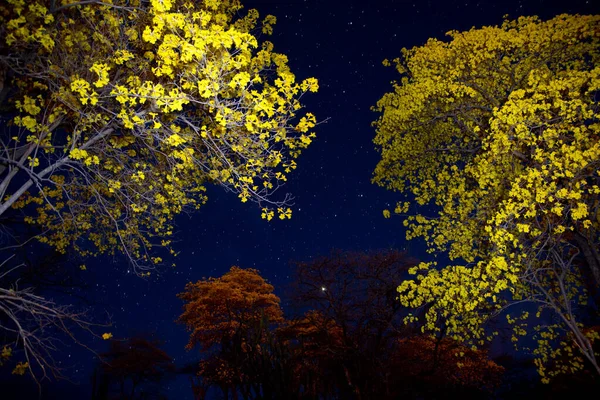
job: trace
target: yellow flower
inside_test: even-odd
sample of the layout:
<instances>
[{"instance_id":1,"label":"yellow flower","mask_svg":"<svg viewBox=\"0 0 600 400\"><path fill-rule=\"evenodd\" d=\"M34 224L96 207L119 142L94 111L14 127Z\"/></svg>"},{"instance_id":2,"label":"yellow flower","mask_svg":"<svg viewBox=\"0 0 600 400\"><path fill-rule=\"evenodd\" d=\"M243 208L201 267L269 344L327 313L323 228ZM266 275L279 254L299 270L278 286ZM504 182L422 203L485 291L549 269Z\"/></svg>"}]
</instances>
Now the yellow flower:
<instances>
[{"instance_id":1,"label":"yellow flower","mask_svg":"<svg viewBox=\"0 0 600 400\"><path fill-rule=\"evenodd\" d=\"M107 64L103 63L94 63L90 69L91 72L95 72L99 78L93 83L97 88L101 88L107 85L109 81L109 76L108 71L109 73L110 68Z\"/></svg>"},{"instance_id":2,"label":"yellow flower","mask_svg":"<svg viewBox=\"0 0 600 400\"><path fill-rule=\"evenodd\" d=\"M586 204L584 203L578 203L576 208L571 210L571 216L573 220L578 220L588 216L588 208Z\"/></svg>"},{"instance_id":3,"label":"yellow flower","mask_svg":"<svg viewBox=\"0 0 600 400\"><path fill-rule=\"evenodd\" d=\"M17 375L24 375L27 370L29 367L29 366L28 362L22 363L23 362L19 362L15 367L12 372L12 374Z\"/></svg>"},{"instance_id":4,"label":"yellow flower","mask_svg":"<svg viewBox=\"0 0 600 400\"><path fill-rule=\"evenodd\" d=\"M69 158L77 160L83 159L87 157L88 157L88 153L86 150L82 150L78 148L72 149L69 155Z\"/></svg>"},{"instance_id":5,"label":"yellow flower","mask_svg":"<svg viewBox=\"0 0 600 400\"><path fill-rule=\"evenodd\" d=\"M120 65L124 64L127 61L134 58L134 56L130 51L126 50L117 50L114 54L114 60L115 64Z\"/></svg>"},{"instance_id":6,"label":"yellow flower","mask_svg":"<svg viewBox=\"0 0 600 400\"><path fill-rule=\"evenodd\" d=\"M41 109L40 107L36 105L36 100L28 96L24 96L23 107L24 110L31 115L35 116L36 115L40 113Z\"/></svg>"},{"instance_id":7,"label":"yellow flower","mask_svg":"<svg viewBox=\"0 0 600 400\"><path fill-rule=\"evenodd\" d=\"M88 92L90 88L90 84L86 81L82 79L78 78L72 81L70 87L73 92L78 93L83 97L83 96L87 95Z\"/></svg>"}]
</instances>

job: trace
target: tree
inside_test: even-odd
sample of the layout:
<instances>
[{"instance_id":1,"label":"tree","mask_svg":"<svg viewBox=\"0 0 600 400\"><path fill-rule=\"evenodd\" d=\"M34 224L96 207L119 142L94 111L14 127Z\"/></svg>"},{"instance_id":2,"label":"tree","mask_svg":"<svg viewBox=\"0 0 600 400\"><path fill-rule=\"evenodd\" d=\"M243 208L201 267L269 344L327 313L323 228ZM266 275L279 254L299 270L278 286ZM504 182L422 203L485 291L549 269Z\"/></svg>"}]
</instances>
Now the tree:
<instances>
[{"instance_id":1,"label":"tree","mask_svg":"<svg viewBox=\"0 0 600 400\"><path fill-rule=\"evenodd\" d=\"M412 337L400 339L393 356L394 360L393 367L399 379L404 394L437 396L453 394L455 396L469 394L473 397L480 397L493 391L500 384L504 368L490 360L486 351L471 349L449 338L437 338L426 335L421 335Z\"/></svg>"},{"instance_id":2,"label":"tree","mask_svg":"<svg viewBox=\"0 0 600 400\"><path fill-rule=\"evenodd\" d=\"M186 347L189 351L199 344L205 356L200 365L200 375L211 383L220 386L226 399L231 391L235 399L239 390L245 398L267 393L271 388L265 383L269 377L269 372L273 372L271 355L277 348L270 330L270 325L283 322L283 315L280 305L280 299L273 292L273 286L267 283L255 269L243 269L234 266L220 278L211 278L187 284L184 292L177 296L185 302L183 312L178 320L191 332L189 341Z\"/></svg>"},{"instance_id":3,"label":"tree","mask_svg":"<svg viewBox=\"0 0 600 400\"><path fill-rule=\"evenodd\" d=\"M17 222L7 225L7 220L3 220L2 228L7 237L27 237L31 238L17 245L0 248L0 294L0 349L8 349L12 357L8 365L28 365L21 372L28 372L36 382L41 392L41 381L47 378L65 378L63 367L55 362L55 357L65 340L69 340L93 352L82 339L87 334L99 337L100 327L108 328L110 317L104 319L106 323L99 323L97 317L92 319L81 303L91 305L84 293L88 285L80 272L80 267L67 262L67 256L51 248L45 248L34 240L36 233L34 227ZM78 300L79 306L65 305L65 299Z\"/></svg>"},{"instance_id":4,"label":"tree","mask_svg":"<svg viewBox=\"0 0 600 400\"><path fill-rule=\"evenodd\" d=\"M315 135L308 132L317 122L311 113L293 122L302 106L299 100L304 93L319 89L314 77L297 83L283 54L275 53L270 42L259 43L254 33L259 27L264 35L271 33L275 18L268 15L260 24L255 9L238 19L241 6L239 0L207 0L200 2L177 0L89 1L9 0L0 7L0 69L4 89L10 88L7 98L11 103L11 127L0 139L0 216L11 208L27 208L26 222L38 224L46 231L41 240L63 252L72 247L84 255L123 252L140 274L163 260L149 252L153 247L169 246L174 215L205 203L205 186L211 182L237 194L241 201L254 200L263 207L262 216L270 221L277 211L280 219L291 218L290 195L278 199L273 196L296 166L295 160Z\"/></svg>"},{"instance_id":5,"label":"tree","mask_svg":"<svg viewBox=\"0 0 600 400\"><path fill-rule=\"evenodd\" d=\"M171 245L172 219L178 214L201 206L206 200L205 191L208 184L218 185L237 194L243 202L251 200L261 204L263 219L291 218L291 197L276 195L296 165L296 159L315 137L309 131L317 122L312 114L301 115L300 97L319 88L313 77L297 83L284 54L275 53L270 41L259 43L258 35L271 33L275 18L268 15L261 23L255 9L242 16L239 0L174 1L170 0L59 1L51 0L8 0L0 5L0 102L3 122L8 121L0 136L0 216L3 222L18 217L40 230L39 240L64 254L70 248L84 256L123 253L138 274L144 275L163 259L151 250ZM3 265L7 270L21 263Z\"/></svg>"},{"instance_id":6,"label":"tree","mask_svg":"<svg viewBox=\"0 0 600 400\"><path fill-rule=\"evenodd\" d=\"M125 341L111 340L109 351L100 355L102 363L93 376L93 398L99 400L110 398L111 386L117 384L118 399L125 399L146 398L143 393L149 393L148 384L155 384L175 370L171 357L159 347L160 343L140 336L131 338Z\"/></svg>"},{"instance_id":7,"label":"tree","mask_svg":"<svg viewBox=\"0 0 600 400\"><path fill-rule=\"evenodd\" d=\"M440 330L435 321L445 318L449 336L481 344L491 336L484 323L510 306L524 302L539 306L534 312L543 322L533 331L534 317L527 311L519 317L505 316L515 325L516 337L532 333L538 340L537 365L544 382L550 372L543 367L553 358L552 345L568 331L567 351L579 354L600 374L600 367L591 343L600 338L595 331L583 329L585 319L597 319L596 311L585 311L586 292L600 285L600 258L597 251L600 229L600 134L598 92L600 85L600 41L598 36L600 16L559 16L544 22L535 17L524 17L495 26L461 32L451 31L449 43L431 38L425 45L402 51L402 57L394 61L402 79L394 85L394 91L383 96L375 109L383 114L377 119L375 143L381 151L381 159L374 172L374 183L412 195L412 201L398 202L396 214L412 213L404 218L408 239L423 237L431 252L445 252L457 264L436 268L436 262L424 263L410 271L418 277L399 286L401 304L415 308L427 305L426 328L430 331ZM576 358L571 358L571 368L583 367Z\"/></svg>"},{"instance_id":8,"label":"tree","mask_svg":"<svg viewBox=\"0 0 600 400\"><path fill-rule=\"evenodd\" d=\"M336 321L345 332L355 332L357 336L369 336L369 331L375 331L374 335L379 336L380 332L391 328L401 328L395 322L400 306L396 300L397 294L396 290L406 272L418 263L404 253L392 250L369 253L334 251L329 256L319 257L307 262L296 262L294 273L294 295L296 304L309 307Z\"/></svg>"},{"instance_id":9,"label":"tree","mask_svg":"<svg viewBox=\"0 0 600 400\"><path fill-rule=\"evenodd\" d=\"M247 331L254 328L255 323L259 323L266 317L272 323L280 323L283 319L283 314L279 304L280 300L273 292L273 286L267 283L255 269L243 269L234 266L220 278L211 278L187 284L184 292L177 295L184 301L184 310L178 320L191 332L189 341L186 347L191 349L198 345L204 350L232 339L237 331Z\"/></svg>"},{"instance_id":10,"label":"tree","mask_svg":"<svg viewBox=\"0 0 600 400\"><path fill-rule=\"evenodd\" d=\"M335 384L340 398L391 398L388 389L394 377L389 376L389 355L399 336L408 333L402 322L402 313L406 313L397 300L397 289L408 269L416 265L416 261L401 252L391 250L367 253L337 251L328 256L317 258L308 262L297 263L294 276L295 294L295 304L312 309L290 325L288 336L296 336L299 342L299 361L308 375L307 380L314 379L315 384L305 384L307 388L316 387L323 393L331 392L330 386Z\"/></svg>"},{"instance_id":11,"label":"tree","mask_svg":"<svg viewBox=\"0 0 600 400\"><path fill-rule=\"evenodd\" d=\"M265 283L256 270L245 270L235 267L220 278L212 278L188 284L185 291L179 295L186 303L179 321L186 324L191 333L188 350L199 344L202 349L202 358L196 370L197 379L191 381L197 398L204 398L215 385L222 390L224 398L265 399L388 399L432 393L431 386L462 393L469 391L479 394L494 387L499 382L502 368L489 360L485 351L472 350L454 340L441 336L434 338L404 327L400 316L407 313L395 299L395 292L403 273L415 263L404 254L392 250L368 254L347 252L335 252L328 256L297 264L294 300L302 308L313 307L297 318L283 320L277 297L272 294L273 287ZM415 362L422 363L423 367L413 366Z\"/></svg>"},{"instance_id":12,"label":"tree","mask_svg":"<svg viewBox=\"0 0 600 400\"><path fill-rule=\"evenodd\" d=\"M346 379L340 369L340 363L344 361L344 355L348 350L345 345L342 330L332 318L327 317L318 311L309 310L302 317L293 319L281 327L278 331L278 336L290 349L291 366L294 378L293 385L299 399L335 399L337 394L343 395L340 389L347 388Z\"/></svg>"}]
</instances>

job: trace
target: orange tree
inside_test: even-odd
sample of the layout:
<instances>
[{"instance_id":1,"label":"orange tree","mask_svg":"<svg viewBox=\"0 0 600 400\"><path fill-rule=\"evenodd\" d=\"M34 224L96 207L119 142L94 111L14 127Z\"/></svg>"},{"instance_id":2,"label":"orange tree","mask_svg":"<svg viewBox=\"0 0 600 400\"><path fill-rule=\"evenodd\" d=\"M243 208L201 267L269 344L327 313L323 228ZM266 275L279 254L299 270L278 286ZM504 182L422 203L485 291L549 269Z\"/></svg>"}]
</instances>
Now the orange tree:
<instances>
[{"instance_id":1,"label":"orange tree","mask_svg":"<svg viewBox=\"0 0 600 400\"><path fill-rule=\"evenodd\" d=\"M379 185L413 195L397 205L395 212L403 215L408 239L423 237L431 252L445 252L453 262L438 269L434 263L423 263L411 271L416 277L399 285L400 301L408 307L428 306L423 330L436 331L439 318L447 321L448 335L478 346L491 336L484 328L485 321L515 303L532 302L539 307L530 314L505 315L515 327L515 342L520 336L532 334L539 345L534 352L542 381L561 371L577 371L587 362L600 374L600 366L592 343L600 338L596 331L583 329L587 291L600 285L600 257L598 253L600 218L600 134L598 94L600 87L600 16L561 15L544 22L533 16L464 32L449 31L449 42L431 39L423 46L403 50L395 65L402 77L374 108L382 114L374 124L377 131L375 142L382 154L372 179ZM572 354L567 364L548 372L545 366L558 357L557 352ZM560 348L553 347L565 331L568 337ZM544 319L534 330L534 315Z\"/></svg>"},{"instance_id":2,"label":"orange tree","mask_svg":"<svg viewBox=\"0 0 600 400\"><path fill-rule=\"evenodd\" d=\"M178 321L183 324L191 331L190 338L186 347L190 349L199 344L203 350L232 339L239 331L249 331L266 318L272 323L280 323L283 319L283 314L279 304L280 300L273 292L273 287L264 280L256 269L243 269L234 266L220 278L211 278L187 284L184 292L177 296L184 301L184 310Z\"/></svg>"},{"instance_id":3,"label":"orange tree","mask_svg":"<svg viewBox=\"0 0 600 400\"><path fill-rule=\"evenodd\" d=\"M315 135L308 131L317 123L312 113L301 115L300 96L319 87L314 77L298 83L287 65L287 56L274 52L270 41L259 42L257 34L271 34L275 18L269 15L261 22L255 9L241 16L239 0L172 0L130 1L8 0L0 6L0 69L3 88L8 88L10 128L0 139L0 216L11 207L28 208L27 222L39 225L46 231L41 240L62 251L72 246L84 255L123 252L140 273L163 261L149 252L153 246L169 246L174 215L205 203L205 185L211 182L237 194L243 203L248 200L259 202L264 219L291 217L290 196L273 197L296 166L295 160Z\"/></svg>"},{"instance_id":4,"label":"orange tree","mask_svg":"<svg viewBox=\"0 0 600 400\"><path fill-rule=\"evenodd\" d=\"M183 312L177 321L186 326L190 332L190 338L186 347L190 350L199 345L203 353L208 356L202 360L199 374L209 383L220 386L226 398L231 390L236 395L238 388L244 396L249 396L253 393L264 393L271 389L266 383L272 370L270 353L275 348L270 332L270 325L283 323L283 314L280 305L280 300L273 292L273 287L262 278L257 270L232 267L229 272L218 278L204 279L195 283L188 283L184 291L177 296L185 302Z\"/></svg>"}]
</instances>

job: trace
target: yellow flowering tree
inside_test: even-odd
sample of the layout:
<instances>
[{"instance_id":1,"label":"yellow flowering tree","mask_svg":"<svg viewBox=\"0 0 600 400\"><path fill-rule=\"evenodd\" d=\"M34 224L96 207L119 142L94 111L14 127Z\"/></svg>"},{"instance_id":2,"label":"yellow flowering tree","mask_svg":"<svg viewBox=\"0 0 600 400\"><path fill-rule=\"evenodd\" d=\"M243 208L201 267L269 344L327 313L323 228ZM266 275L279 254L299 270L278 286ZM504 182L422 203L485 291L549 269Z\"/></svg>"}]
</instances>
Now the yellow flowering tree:
<instances>
[{"instance_id":1,"label":"yellow flowering tree","mask_svg":"<svg viewBox=\"0 0 600 400\"><path fill-rule=\"evenodd\" d=\"M430 39L424 46L404 50L394 64L402 77L374 108L382 114L374 124L377 133L374 141L382 153L374 174L374 182L384 187L411 195L396 205L395 214L403 215L408 239L424 238L431 253L446 252L453 265L438 267L435 262L421 264L410 272L417 276L398 287L400 301L408 307L426 307L424 330L435 332L443 325L449 335L478 346L495 334L485 328L486 321L518 303L529 302L537 305L536 316L544 320L536 327L533 314L505 315L514 328L515 337L533 334L539 346L533 351L540 375L545 382L554 374L579 370L587 363L600 374L593 342L600 339L596 331L585 328L581 322L588 289L600 287L600 258L598 252L600 220L600 133L598 93L600 86L600 16L561 15L544 22L533 16L464 32L449 31L450 42ZM561 353L570 355L569 362L548 370Z\"/></svg>"},{"instance_id":2,"label":"yellow flowering tree","mask_svg":"<svg viewBox=\"0 0 600 400\"><path fill-rule=\"evenodd\" d=\"M84 255L124 252L140 274L163 260L149 252L153 246L169 246L174 216L187 209L201 206L206 201L205 187L210 182L237 194L242 202L250 200L260 204L263 218L291 218L290 195L274 196L297 165L295 159L312 142L316 120L312 113L301 114L301 95L319 89L314 77L298 82L287 65L287 56L275 52L269 41L259 42L257 36L271 33L275 18L268 15L262 22L254 9L239 17L242 6L238 0L181 1L177 0L117 0L95 1L6 0L0 7L0 66L4 88L10 88L11 128L0 139L0 216L11 208L26 208L26 221L40 225L46 233L40 239L63 252L71 246Z\"/></svg>"}]
</instances>

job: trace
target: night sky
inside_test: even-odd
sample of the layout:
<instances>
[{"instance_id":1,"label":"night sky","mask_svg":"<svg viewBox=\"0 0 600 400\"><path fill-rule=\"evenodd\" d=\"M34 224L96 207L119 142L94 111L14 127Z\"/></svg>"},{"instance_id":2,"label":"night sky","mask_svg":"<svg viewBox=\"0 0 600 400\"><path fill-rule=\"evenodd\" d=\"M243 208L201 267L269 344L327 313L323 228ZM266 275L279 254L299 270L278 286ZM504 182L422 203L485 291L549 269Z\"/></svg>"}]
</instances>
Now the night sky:
<instances>
[{"instance_id":1,"label":"night sky","mask_svg":"<svg viewBox=\"0 0 600 400\"><path fill-rule=\"evenodd\" d=\"M327 254L333 249L364 251L389 248L404 249L412 256L421 259L428 258L420 241L406 242L400 218L383 219L382 210L393 205L400 197L371 183L372 173L379 157L372 142L375 133L370 123L378 116L370 109L384 93L391 90L390 82L397 78L395 69L382 66L382 60L398 57L401 48L423 45L430 36L443 40L446 31L501 24L503 16L539 15L544 20L561 13L597 14L600 10L600 2L580 0L556 1L472 1L468 0L416 1L373 0L369 1L297 0L277 1L244 1L245 8L256 8L262 16L273 13L278 20L272 40L277 51L288 55L290 67L298 79L316 77L320 84L320 92L303 97L306 110L327 122L316 127L317 138L298 160L298 169L290 175L284 190L294 195L294 214L291 220L266 222L260 218L260 208L255 204L242 204L236 196L217 187L208 187L209 201L200 211L177 218L176 250L180 251L176 268L167 269L149 279L142 279L129 272L125 259L100 258L68 261L75 266L85 262L87 271L72 268L86 281L85 295L90 301L90 316L99 322L106 321L106 311L112 316L113 327L107 328L117 338L126 338L137 333L150 333L165 343L163 347L179 367L198 358L198 352L184 350L188 335L183 326L174 323L181 311L182 303L176 296L187 282L224 274L233 264L245 268L258 268L282 299L284 311L292 311L284 289L290 281L291 261L301 261ZM90 397L89 379L96 361L94 354L78 346L67 343L57 358L73 382L45 383L42 398L78 399ZM186 376L167 382L169 399L192 399L192 393ZM99 352L107 350L107 342L96 339L88 343ZM37 398L37 390L28 383L32 398ZM11 381L13 385L30 382L24 379Z\"/></svg>"}]
</instances>

